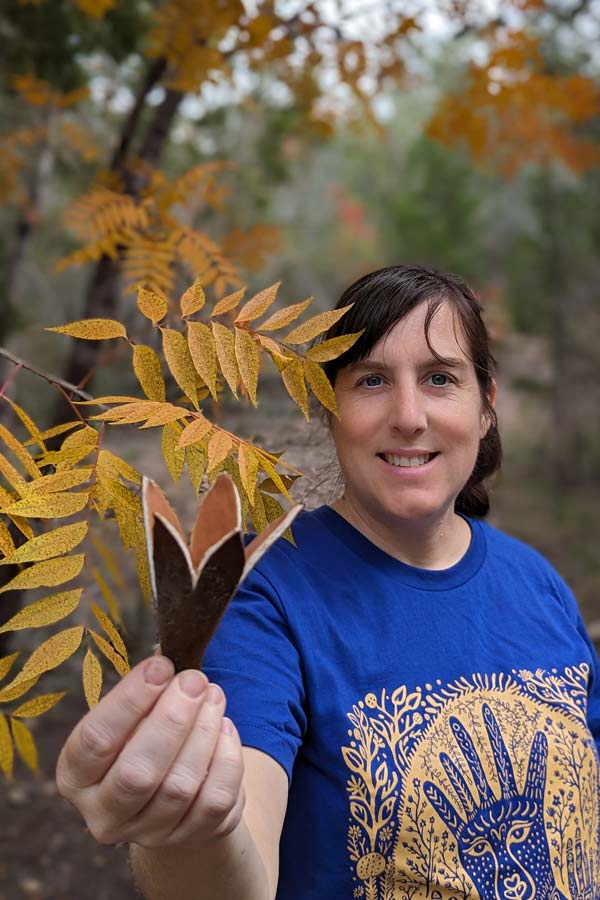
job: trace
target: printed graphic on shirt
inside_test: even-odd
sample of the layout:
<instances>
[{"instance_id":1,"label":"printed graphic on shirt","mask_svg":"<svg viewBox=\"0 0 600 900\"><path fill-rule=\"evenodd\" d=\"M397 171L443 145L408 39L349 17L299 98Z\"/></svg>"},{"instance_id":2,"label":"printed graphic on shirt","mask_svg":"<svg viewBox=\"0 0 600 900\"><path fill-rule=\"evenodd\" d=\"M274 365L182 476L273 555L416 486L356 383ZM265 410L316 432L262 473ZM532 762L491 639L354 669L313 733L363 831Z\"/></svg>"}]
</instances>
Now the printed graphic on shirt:
<instances>
[{"instance_id":1,"label":"printed graphic on shirt","mask_svg":"<svg viewBox=\"0 0 600 900\"><path fill-rule=\"evenodd\" d=\"M341 749L349 774L347 785L349 804L348 850L354 897L371 900L587 900L600 897L599 774L595 744L585 722L589 667L584 664L560 671L514 671L510 674L477 675L446 685L430 683L411 692L405 687L368 693L349 712L349 744Z\"/></svg>"}]
</instances>

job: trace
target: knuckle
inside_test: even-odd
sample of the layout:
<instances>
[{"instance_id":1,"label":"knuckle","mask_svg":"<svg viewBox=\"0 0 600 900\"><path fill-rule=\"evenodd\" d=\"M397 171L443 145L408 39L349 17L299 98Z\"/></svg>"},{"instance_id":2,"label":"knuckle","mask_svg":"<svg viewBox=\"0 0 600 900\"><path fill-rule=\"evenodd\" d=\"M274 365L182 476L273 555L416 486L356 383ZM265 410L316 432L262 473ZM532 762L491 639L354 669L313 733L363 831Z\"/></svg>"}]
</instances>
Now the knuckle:
<instances>
[{"instance_id":1,"label":"knuckle","mask_svg":"<svg viewBox=\"0 0 600 900\"><path fill-rule=\"evenodd\" d=\"M109 845L118 842L118 838L116 836L114 830L109 827L108 823L91 821L86 823L89 831L96 842L105 845Z\"/></svg>"},{"instance_id":2,"label":"knuckle","mask_svg":"<svg viewBox=\"0 0 600 900\"><path fill-rule=\"evenodd\" d=\"M121 793L126 796L130 796L145 795L153 791L157 785L157 780L155 775L149 768L138 761L134 762L124 761L117 768L115 774L115 790L117 794Z\"/></svg>"},{"instance_id":3,"label":"knuckle","mask_svg":"<svg viewBox=\"0 0 600 900\"><path fill-rule=\"evenodd\" d=\"M190 802L195 797L199 787L198 782L190 773L180 772L171 772L163 781L161 788L161 792L166 800L177 803L181 803Z\"/></svg>"},{"instance_id":4,"label":"knuckle","mask_svg":"<svg viewBox=\"0 0 600 900\"><path fill-rule=\"evenodd\" d=\"M210 791L204 799L204 808L207 818L211 820L221 820L230 813L236 803L238 792L230 785L221 784L213 786Z\"/></svg>"},{"instance_id":5,"label":"knuckle","mask_svg":"<svg viewBox=\"0 0 600 900\"><path fill-rule=\"evenodd\" d=\"M99 727L92 718L84 718L81 723L80 736L81 749L86 756L101 760L110 756L113 750L113 741L111 735Z\"/></svg>"}]
</instances>

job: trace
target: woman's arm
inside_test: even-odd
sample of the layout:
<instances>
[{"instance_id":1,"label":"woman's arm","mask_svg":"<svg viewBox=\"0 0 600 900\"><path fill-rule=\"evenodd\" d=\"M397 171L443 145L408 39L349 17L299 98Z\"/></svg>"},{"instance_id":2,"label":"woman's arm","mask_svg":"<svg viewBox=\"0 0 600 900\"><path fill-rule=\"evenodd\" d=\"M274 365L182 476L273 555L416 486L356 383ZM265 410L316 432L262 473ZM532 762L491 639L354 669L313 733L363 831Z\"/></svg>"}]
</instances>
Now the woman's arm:
<instances>
[{"instance_id":1,"label":"woman's arm","mask_svg":"<svg viewBox=\"0 0 600 900\"><path fill-rule=\"evenodd\" d=\"M287 775L273 760L251 761L245 778L242 746L235 725L224 718L225 698L222 690L209 682L202 673L190 670L174 676L172 665L165 658L153 657L136 666L81 720L65 744L58 761L57 780L60 793L80 810L92 835L102 843L135 843L134 864L143 890L149 898L163 900L195 898L266 900L274 896L277 877L276 856L287 796ZM249 797L247 815L243 817L246 789Z\"/></svg>"},{"instance_id":2,"label":"woman's arm","mask_svg":"<svg viewBox=\"0 0 600 900\"><path fill-rule=\"evenodd\" d=\"M286 808L288 791L287 775L280 765L266 754L252 748L243 748L245 773L243 781L246 800L243 818L232 832L209 842L197 850L170 848L151 850L135 845L131 846L131 860L136 880L147 900L256 900L274 900L277 888L280 835Z\"/></svg>"}]
</instances>

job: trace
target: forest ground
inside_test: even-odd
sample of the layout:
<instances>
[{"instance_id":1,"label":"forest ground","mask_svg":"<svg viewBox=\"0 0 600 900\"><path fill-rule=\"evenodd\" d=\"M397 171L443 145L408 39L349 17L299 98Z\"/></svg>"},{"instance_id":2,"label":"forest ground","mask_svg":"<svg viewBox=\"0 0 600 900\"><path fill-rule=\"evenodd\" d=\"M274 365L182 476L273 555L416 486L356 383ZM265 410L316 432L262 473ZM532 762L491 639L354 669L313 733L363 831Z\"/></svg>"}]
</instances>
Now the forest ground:
<instances>
[{"instance_id":1,"label":"forest ground","mask_svg":"<svg viewBox=\"0 0 600 900\"><path fill-rule=\"evenodd\" d=\"M600 583L599 557L593 545L598 503L598 485L579 487L558 503L535 460L551 434L538 399L547 388L549 374L542 342L513 336L499 349L499 419L506 450L504 472L494 491L491 522L522 538L544 553L568 580L578 596L584 617L595 639L600 639L600 605L594 603ZM1 849L0 854L0 900L123 900L137 896L128 866L126 849L100 846L89 836L78 814L55 793L54 767L60 746L85 708L81 695L79 661L71 666L73 690L51 713L31 721L40 753L41 777L33 779L18 765L14 781L0 792ZM296 498L310 508L331 501L335 495L335 467L326 429L317 418L307 425L275 380L266 380L258 411L224 406L222 424L270 449L285 451L285 459L306 473L295 489ZM190 523L196 503L185 477L176 487L170 484L153 435L113 429L109 439L132 464L162 482L185 523ZM145 615L131 656L134 662L149 652L153 637L152 617ZM65 667L44 677L45 692L64 688Z\"/></svg>"}]
</instances>

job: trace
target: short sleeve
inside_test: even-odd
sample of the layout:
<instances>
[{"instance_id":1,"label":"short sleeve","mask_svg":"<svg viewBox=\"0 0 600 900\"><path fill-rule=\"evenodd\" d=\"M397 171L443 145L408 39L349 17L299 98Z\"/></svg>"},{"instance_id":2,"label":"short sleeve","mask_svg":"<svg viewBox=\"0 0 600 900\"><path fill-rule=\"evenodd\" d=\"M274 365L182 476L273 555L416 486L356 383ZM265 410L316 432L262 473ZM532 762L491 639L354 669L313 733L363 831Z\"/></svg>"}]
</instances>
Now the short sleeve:
<instances>
[{"instance_id":1,"label":"short sleeve","mask_svg":"<svg viewBox=\"0 0 600 900\"><path fill-rule=\"evenodd\" d=\"M570 616L575 622L578 633L586 645L589 652L590 668L590 679L588 685L588 694L587 717L588 727L593 737L600 757L600 663L596 649L589 635L580 612L577 601L571 589L557 573L553 572L556 589L559 594L562 603L566 608Z\"/></svg>"},{"instance_id":2,"label":"short sleeve","mask_svg":"<svg viewBox=\"0 0 600 900\"><path fill-rule=\"evenodd\" d=\"M282 765L290 780L294 761L306 729L305 697L300 656L291 636L279 595L266 577L254 569L248 576L230 603L205 654L203 669L209 679L222 687L227 697L227 714L234 722L244 745L256 748L268 754Z\"/></svg>"}]
</instances>

